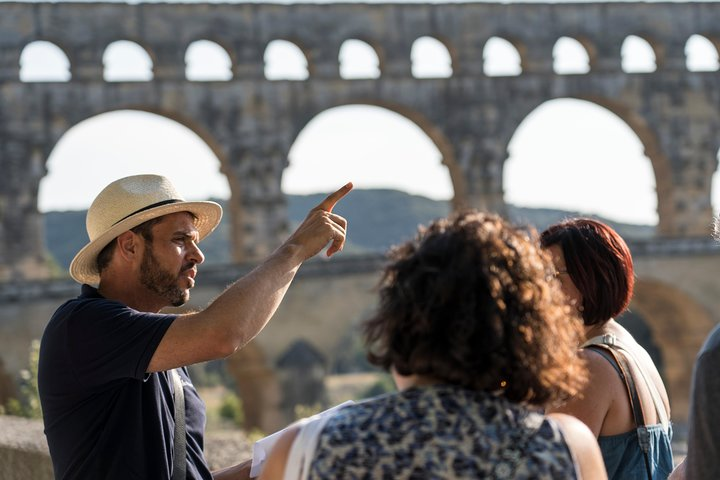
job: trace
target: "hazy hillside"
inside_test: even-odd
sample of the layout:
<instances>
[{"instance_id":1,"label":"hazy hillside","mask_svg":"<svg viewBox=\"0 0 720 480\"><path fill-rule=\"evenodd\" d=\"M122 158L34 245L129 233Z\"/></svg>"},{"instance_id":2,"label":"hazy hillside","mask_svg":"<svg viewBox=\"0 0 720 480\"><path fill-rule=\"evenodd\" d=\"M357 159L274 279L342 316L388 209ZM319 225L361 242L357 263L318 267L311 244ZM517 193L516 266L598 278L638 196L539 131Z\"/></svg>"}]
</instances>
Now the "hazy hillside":
<instances>
[{"instance_id":1,"label":"hazy hillside","mask_svg":"<svg viewBox=\"0 0 720 480\"><path fill-rule=\"evenodd\" d=\"M334 210L349 220L349 240L345 253L381 251L412 236L418 225L447 214L450 210L449 202L441 202L392 190L353 190ZM75 253L88 241L85 226L85 211L70 211L66 212L50 212L45 215L45 228L46 244L51 253L62 268L66 269ZM224 263L230 260L230 231L227 216L216 231L202 243L202 247L208 263ZM539 230L554 222L577 213L546 209L531 209L510 207L510 217L518 223L534 225ZM288 212L291 223L295 225L301 221L309 209L324 199L324 194L288 197ZM610 222L625 238L643 238L653 235L653 226L629 225Z\"/></svg>"}]
</instances>

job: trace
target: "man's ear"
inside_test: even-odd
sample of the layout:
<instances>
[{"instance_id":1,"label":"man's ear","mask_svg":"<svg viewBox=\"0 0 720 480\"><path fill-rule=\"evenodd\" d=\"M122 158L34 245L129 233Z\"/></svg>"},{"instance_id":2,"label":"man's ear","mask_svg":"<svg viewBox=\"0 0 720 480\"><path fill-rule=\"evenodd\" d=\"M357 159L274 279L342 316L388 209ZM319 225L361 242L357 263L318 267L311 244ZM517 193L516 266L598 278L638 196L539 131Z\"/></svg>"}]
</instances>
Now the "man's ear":
<instances>
[{"instance_id":1,"label":"man's ear","mask_svg":"<svg viewBox=\"0 0 720 480\"><path fill-rule=\"evenodd\" d=\"M131 231L127 231L117 237L117 245L116 249L118 254L122 256L125 260L131 261L140 254L140 236Z\"/></svg>"}]
</instances>

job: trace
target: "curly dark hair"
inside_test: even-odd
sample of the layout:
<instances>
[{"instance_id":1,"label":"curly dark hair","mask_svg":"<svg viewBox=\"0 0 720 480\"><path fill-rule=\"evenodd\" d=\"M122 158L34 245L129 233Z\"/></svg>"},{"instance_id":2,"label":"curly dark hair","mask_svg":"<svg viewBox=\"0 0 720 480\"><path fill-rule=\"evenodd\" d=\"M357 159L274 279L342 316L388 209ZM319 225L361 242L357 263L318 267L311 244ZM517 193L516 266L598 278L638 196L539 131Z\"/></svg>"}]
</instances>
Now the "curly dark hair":
<instances>
[{"instance_id":1,"label":"curly dark hair","mask_svg":"<svg viewBox=\"0 0 720 480\"><path fill-rule=\"evenodd\" d=\"M581 323L573 320L553 273L551 258L539 247L536 232L517 229L496 215L471 210L458 213L420 228L415 238L390 250L389 259L380 283L380 300L377 312L363 324L369 362L387 369L393 368L401 375L418 374L471 389L496 393L513 401L545 406L568 398L576 393L586 378L585 366L576 354L581 332Z\"/></svg>"},{"instance_id":2,"label":"curly dark hair","mask_svg":"<svg viewBox=\"0 0 720 480\"><path fill-rule=\"evenodd\" d=\"M634 270L632 257L628 246L619 234L609 226L597 220L581 217L567 219L548 227L540 236L543 248L558 244L563 253L568 274L582 296L582 315L585 325L594 325L606 323L626 310L633 296L634 284Z\"/></svg>"}]
</instances>

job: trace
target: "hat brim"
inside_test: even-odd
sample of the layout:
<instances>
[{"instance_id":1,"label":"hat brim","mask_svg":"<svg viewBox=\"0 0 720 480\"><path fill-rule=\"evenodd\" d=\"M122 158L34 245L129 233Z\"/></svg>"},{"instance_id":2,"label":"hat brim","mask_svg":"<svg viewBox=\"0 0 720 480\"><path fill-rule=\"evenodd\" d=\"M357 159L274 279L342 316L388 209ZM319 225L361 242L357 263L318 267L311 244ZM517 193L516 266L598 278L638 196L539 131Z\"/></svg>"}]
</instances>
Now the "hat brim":
<instances>
[{"instance_id":1,"label":"hat brim","mask_svg":"<svg viewBox=\"0 0 720 480\"><path fill-rule=\"evenodd\" d=\"M219 224L222 217L222 209L219 204L209 201L203 201L189 202L183 201L164 205L142 211L127 218L112 226L109 230L90 242L78 252L72 261L69 270L71 276L76 282L98 285L100 280L96 264L97 255L113 240L121 234L149 220L166 215L186 211L196 216L195 225L198 230L200 241L210 234Z\"/></svg>"}]
</instances>

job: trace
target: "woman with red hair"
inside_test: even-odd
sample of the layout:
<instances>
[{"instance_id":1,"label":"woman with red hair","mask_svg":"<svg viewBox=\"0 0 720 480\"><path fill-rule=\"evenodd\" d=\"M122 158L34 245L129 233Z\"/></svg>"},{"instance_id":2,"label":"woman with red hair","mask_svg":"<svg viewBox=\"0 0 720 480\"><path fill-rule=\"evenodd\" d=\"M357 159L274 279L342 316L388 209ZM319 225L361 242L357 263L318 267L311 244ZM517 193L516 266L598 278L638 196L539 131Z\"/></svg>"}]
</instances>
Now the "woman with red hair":
<instances>
[{"instance_id":1,"label":"woman with red hair","mask_svg":"<svg viewBox=\"0 0 720 480\"><path fill-rule=\"evenodd\" d=\"M583 320L585 337L578 355L585 360L589 370L589 380L581 391L557 410L574 416L583 421L597 437L610 479L666 479L673 467L671 444L672 430L669 420L670 409L666 390L658 371L646 351L615 318L627 309L633 294L634 274L632 258L628 247L621 237L609 226L592 219L577 218L567 220L551 226L541 234L541 245L551 253L555 269L555 274L575 315Z\"/></svg>"}]
</instances>

